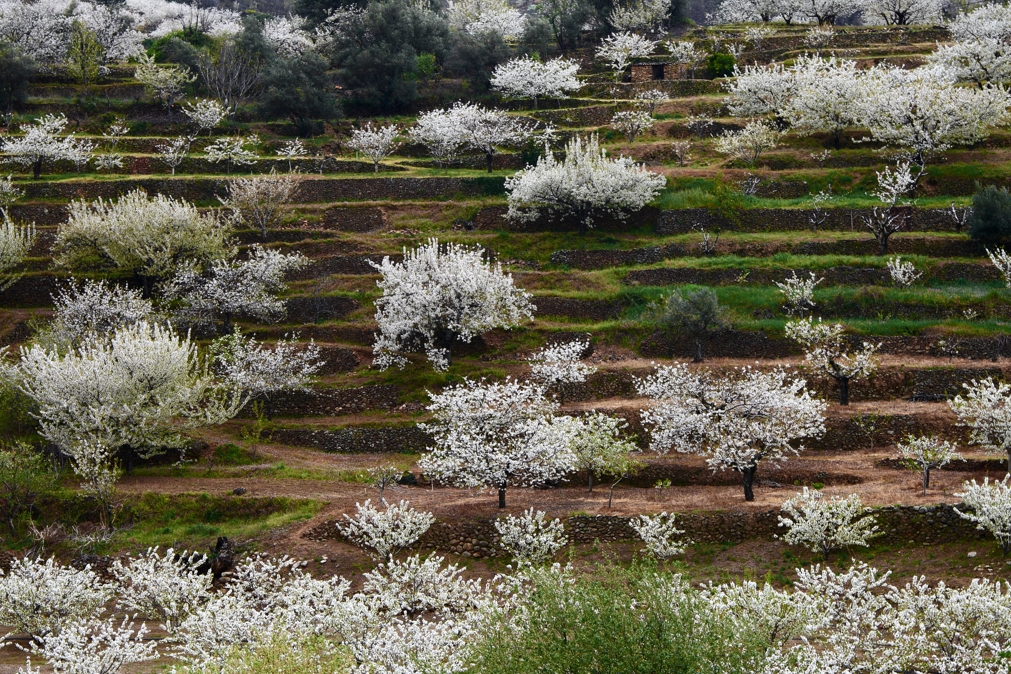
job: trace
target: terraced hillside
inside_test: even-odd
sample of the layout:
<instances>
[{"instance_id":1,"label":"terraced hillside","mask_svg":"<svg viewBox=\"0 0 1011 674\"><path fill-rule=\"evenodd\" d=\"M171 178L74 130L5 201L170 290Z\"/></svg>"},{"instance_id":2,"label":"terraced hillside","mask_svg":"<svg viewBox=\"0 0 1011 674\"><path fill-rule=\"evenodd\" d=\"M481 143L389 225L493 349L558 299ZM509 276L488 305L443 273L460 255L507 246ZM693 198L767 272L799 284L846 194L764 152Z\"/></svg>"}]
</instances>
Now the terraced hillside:
<instances>
[{"instance_id":1,"label":"terraced hillside","mask_svg":"<svg viewBox=\"0 0 1011 674\"><path fill-rule=\"evenodd\" d=\"M882 511L893 525L877 549L899 568L915 569L898 547L913 539L949 546L925 568L938 572L978 544L979 535L945 508L966 479L1004 476L1003 460L969 445L946 401L972 379L1009 376L1011 306L1003 279L980 245L959 229L950 211L966 207L978 184L1008 184L1010 133L1001 126L979 145L946 151L929 166L904 229L891 238L885 256L861 219L881 203L872 193L889 157L859 129L847 129L837 150L828 134L787 134L752 167L728 159L714 149L716 135L745 125L726 110L724 84L697 70L695 79L615 83L590 51L579 53L585 85L578 98L531 105L503 102L515 115L558 126L556 145L575 134L598 133L612 155L630 155L668 178L667 186L654 203L623 221L604 219L583 236L575 223L551 217L523 224L507 220L504 178L536 157L537 147L499 153L489 175L478 155L441 167L408 142L375 173L344 146L349 120L306 142L310 155L291 163L305 175L279 226L269 231L264 246L303 253L314 263L289 279L286 320L273 326L240 320L242 330L271 341L293 331L320 344L328 364L310 393L293 392L276 401L274 419L257 421L249 409L236 420L198 433L202 448L195 463L139 465L119 482L122 493L208 493L225 501L282 497L324 502L291 518L302 521L269 535L241 533L275 549L361 561L330 524L362 498L376 498L364 471L390 461L411 474L395 495L434 512L442 524L428 543L469 557L493 555L487 519L498 515L494 495L430 484L415 462L430 441L416 424L427 419L427 393L465 378L526 377L528 354L543 344L589 335L596 374L563 392L565 413L601 410L627 418L648 466L619 483L609 506L606 486L588 493L581 474L548 489L518 491L510 497L510 511L533 506L570 519L578 543L632 538L625 521L597 518L666 510L684 512L695 540L715 545L741 541L744 562L703 545L690 554L721 568L778 569L769 552L782 556L774 511L803 484L834 494L858 493L868 506L923 506ZM257 163L230 173L289 171L289 162L276 154L292 128L286 124L233 120L198 141L172 176L156 147L187 129L182 115L165 116L123 65L89 88L53 76L32 85L29 103L16 122L45 113L66 113L72 131L103 146L102 131L116 118L132 127L118 145L125 167L113 173L86 173L59 164L37 181L16 175L25 197L9 209L14 219L35 221L41 234L20 279L0 296L2 340L16 350L51 313L52 295L68 273L53 266L49 248L71 200L113 199L135 188L189 199L208 209L218 208L229 178L224 165L209 163L202 150L220 135L258 133ZM755 502L743 502L736 472L711 472L700 457L650 454L634 382L657 363L686 362L694 355L691 339L659 330L644 316L650 303L687 285L712 287L729 312L733 327L708 339L703 368L797 368L829 403L827 431L796 458L759 468ZM534 297L536 319L513 331L494 331L457 350L448 373L437 373L418 355L404 370L371 368L378 261L431 238L486 247ZM880 343L880 370L852 386L850 406L838 405L835 385L809 369L798 346L783 336L788 317L776 282L811 271L824 279L815 291L815 316L844 324L853 341ZM912 68L947 37L944 28L845 28L826 49L866 67L885 61ZM917 475L896 462L895 443L908 434L935 434L958 443L967 459L938 472L924 496ZM608 125L613 111L631 108L635 93L659 88L671 97L656 110L654 129L630 143ZM789 62L806 52L804 27L781 27L756 50L745 50L738 61ZM205 546L230 526L183 527L168 520L143 541ZM908 289L895 287L885 264L895 253L914 264L923 277ZM715 38L742 44L740 28L694 29L682 38L706 45ZM675 140L690 140L690 158L681 166L671 146ZM243 250L261 241L258 230L234 233ZM827 203L813 197L831 191Z\"/></svg>"}]
</instances>

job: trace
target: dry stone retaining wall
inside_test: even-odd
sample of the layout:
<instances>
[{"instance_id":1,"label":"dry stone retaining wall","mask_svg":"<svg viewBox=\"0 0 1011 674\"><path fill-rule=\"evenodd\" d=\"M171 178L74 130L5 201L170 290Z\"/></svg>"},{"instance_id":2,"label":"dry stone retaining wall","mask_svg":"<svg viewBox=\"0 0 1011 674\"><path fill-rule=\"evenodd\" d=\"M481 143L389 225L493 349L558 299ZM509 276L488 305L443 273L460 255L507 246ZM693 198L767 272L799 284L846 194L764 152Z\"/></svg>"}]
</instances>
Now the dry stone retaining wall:
<instances>
[{"instance_id":1,"label":"dry stone retaining wall","mask_svg":"<svg viewBox=\"0 0 1011 674\"><path fill-rule=\"evenodd\" d=\"M932 506L887 506L874 509L874 514L883 533L877 542L889 544L936 544L958 540L981 541L987 538L954 510L957 506L944 504ZM784 531L778 524L779 509L757 512L734 511L678 513L677 525L685 531L685 537L693 542L716 543L737 543L751 539L771 539ZM474 558L506 556L499 544L500 538L490 518L461 519L451 521L437 520L417 544L416 548L430 548ZM578 515L565 518L566 535L573 544L589 544L597 541L606 542L637 541L638 537L629 524L630 516ZM302 537L312 540L343 540L333 520L327 520L307 531Z\"/></svg>"},{"instance_id":2,"label":"dry stone retaining wall","mask_svg":"<svg viewBox=\"0 0 1011 674\"><path fill-rule=\"evenodd\" d=\"M397 406L400 398L398 389L392 385L371 385L344 389L312 389L305 391L294 390L276 393L272 397L272 404L274 415L284 417L315 416L333 416L345 414L356 414L367 410L390 409ZM243 416L253 416L250 404L243 411ZM366 441L365 446L371 444ZM366 431L373 429L360 429Z\"/></svg>"},{"instance_id":3,"label":"dry stone retaining wall","mask_svg":"<svg viewBox=\"0 0 1011 674\"><path fill-rule=\"evenodd\" d=\"M420 453L430 444L430 437L415 426L403 427L352 427L336 429L315 430L307 429L277 429L270 435L273 441L295 446L312 447L328 453L343 454L368 453Z\"/></svg>"}]
</instances>

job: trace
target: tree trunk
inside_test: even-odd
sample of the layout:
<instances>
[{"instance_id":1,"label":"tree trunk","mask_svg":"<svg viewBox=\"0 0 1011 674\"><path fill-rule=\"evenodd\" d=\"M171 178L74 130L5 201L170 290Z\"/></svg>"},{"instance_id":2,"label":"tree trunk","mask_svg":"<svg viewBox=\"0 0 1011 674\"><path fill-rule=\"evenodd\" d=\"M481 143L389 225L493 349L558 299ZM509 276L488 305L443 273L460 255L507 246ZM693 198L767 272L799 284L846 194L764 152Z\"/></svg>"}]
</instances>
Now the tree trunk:
<instances>
[{"instance_id":1,"label":"tree trunk","mask_svg":"<svg viewBox=\"0 0 1011 674\"><path fill-rule=\"evenodd\" d=\"M839 387L839 394L840 404L847 407L849 403L849 378L839 378L837 380Z\"/></svg>"},{"instance_id":2,"label":"tree trunk","mask_svg":"<svg viewBox=\"0 0 1011 674\"><path fill-rule=\"evenodd\" d=\"M493 170L493 161L494 155L490 152L486 152L487 172L492 174Z\"/></svg>"},{"instance_id":3,"label":"tree trunk","mask_svg":"<svg viewBox=\"0 0 1011 674\"><path fill-rule=\"evenodd\" d=\"M592 469L590 472L589 470L588 485L589 487L587 492L592 493L593 488L594 484L593 479L593 474Z\"/></svg>"},{"instance_id":4,"label":"tree trunk","mask_svg":"<svg viewBox=\"0 0 1011 674\"><path fill-rule=\"evenodd\" d=\"M498 506L500 508L506 508L506 487L500 486L498 489L498 501L499 499Z\"/></svg>"},{"instance_id":5,"label":"tree trunk","mask_svg":"<svg viewBox=\"0 0 1011 674\"><path fill-rule=\"evenodd\" d=\"M374 163L374 173L378 174L378 169L379 163L380 162L376 161Z\"/></svg>"},{"instance_id":6,"label":"tree trunk","mask_svg":"<svg viewBox=\"0 0 1011 674\"><path fill-rule=\"evenodd\" d=\"M704 358L702 337L696 337L694 341L695 351L693 362L703 362Z\"/></svg>"},{"instance_id":7,"label":"tree trunk","mask_svg":"<svg viewBox=\"0 0 1011 674\"><path fill-rule=\"evenodd\" d=\"M38 158L33 165L33 178L36 180L40 179L42 168L43 158Z\"/></svg>"},{"instance_id":8,"label":"tree trunk","mask_svg":"<svg viewBox=\"0 0 1011 674\"><path fill-rule=\"evenodd\" d=\"M232 316L231 312L225 312L223 315L223 329L225 334L232 334Z\"/></svg>"},{"instance_id":9,"label":"tree trunk","mask_svg":"<svg viewBox=\"0 0 1011 674\"><path fill-rule=\"evenodd\" d=\"M924 469L923 476L923 495L925 496L927 492L929 486L930 468L929 466Z\"/></svg>"},{"instance_id":10,"label":"tree trunk","mask_svg":"<svg viewBox=\"0 0 1011 674\"><path fill-rule=\"evenodd\" d=\"M266 415L268 421L272 421L274 411L271 398L269 395L264 395L265 406L264 407Z\"/></svg>"},{"instance_id":11,"label":"tree trunk","mask_svg":"<svg viewBox=\"0 0 1011 674\"><path fill-rule=\"evenodd\" d=\"M610 485L608 497L608 508L610 509L612 505L613 494L614 490L617 485L623 478L619 478L618 480Z\"/></svg>"},{"instance_id":12,"label":"tree trunk","mask_svg":"<svg viewBox=\"0 0 1011 674\"><path fill-rule=\"evenodd\" d=\"M754 501L753 484L756 472L757 472L757 463L742 470L742 478L745 497L745 501Z\"/></svg>"},{"instance_id":13,"label":"tree trunk","mask_svg":"<svg viewBox=\"0 0 1011 674\"><path fill-rule=\"evenodd\" d=\"M839 150L841 143L841 138L842 130L838 129L833 132L833 141L834 149Z\"/></svg>"}]
</instances>

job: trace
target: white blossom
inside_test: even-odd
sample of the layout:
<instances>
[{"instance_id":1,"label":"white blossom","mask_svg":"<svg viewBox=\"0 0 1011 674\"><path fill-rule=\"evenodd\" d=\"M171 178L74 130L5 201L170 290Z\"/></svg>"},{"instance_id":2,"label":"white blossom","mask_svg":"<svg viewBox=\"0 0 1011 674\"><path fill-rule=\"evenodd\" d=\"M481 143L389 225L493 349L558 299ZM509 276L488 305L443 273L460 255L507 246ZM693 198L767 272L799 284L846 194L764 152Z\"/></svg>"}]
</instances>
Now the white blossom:
<instances>
[{"instance_id":1,"label":"white blossom","mask_svg":"<svg viewBox=\"0 0 1011 674\"><path fill-rule=\"evenodd\" d=\"M302 158L306 156L306 150L301 140L295 139L287 141L280 146L277 152L277 155L287 160L290 173L292 170L292 160Z\"/></svg>"},{"instance_id":2,"label":"white blossom","mask_svg":"<svg viewBox=\"0 0 1011 674\"><path fill-rule=\"evenodd\" d=\"M476 597L481 591L480 580L467 580L462 575L464 569L454 564L444 565L445 558L433 554L424 559L416 553L401 561L391 557L363 576L363 592L372 606L388 615L414 615L429 612L458 613L472 608Z\"/></svg>"},{"instance_id":3,"label":"white blossom","mask_svg":"<svg viewBox=\"0 0 1011 674\"><path fill-rule=\"evenodd\" d=\"M614 114L611 119L611 125L616 130L625 135L629 143L633 143L636 137L651 130L654 125L654 121L651 115L646 110L630 110L628 111L619 111Z\"/></svg>"},{"instance_id":4,"label":"white blossom","mask_svg":"<svg viewBox=\"0 0 1011 674\"><path fill-rule=\"evenodd\" d=\"M767 582L760 585L752 580L714 586L711 582L703 588L703 595L710 605L723 614L739 628L757 632L763 640L774 646L780 646L804 634L817 622L817 604L806 593L779 591Z\"/></svg>"},{"instance_id":5,"label":"white blossom","mask_svg":"<svg viewBox=\"0 0 1011 674\"><path fill-rule=\"evenodd\" d=\"M77 623L97 618L112 595L112 590L101 582L89 566L79 570L61 565L53 559L15 559L11 563L9 573L0 574L0 624L11 628L14 632L27 633L38 639L62 632Z\"/></svg>"},{"instance_id":6,"label":"white blossom","mask_svg":"<svg viewBox=\"0 0 1011 674\"><path fill-rule=\"evenodd\" d=\"M246 166L255 164L257 155L255 151L246 149L247 145L256 145L260 139L255 135L250 136L224 137L219 138L204 149L208 161L212 163L226 162L229 172L232 166Z\"/></svg>"},{"instance_id":7,"label":"white blossom","mask_svg":"<svg viewBox=\"0 0 1011 674\"><path fill-rule=\"evenodd\" d=\"M646 545L648 551L657 559L664 560L684 553L687 545L691 542L681 538L686 531L678 529L675 525L676 514L663 512L655 515L641 515L630 520L629 525Z\"/></svg>"},{"instance_id":8,"label":"white blossom","mask_svg":"<svg viewBox=\"0 0 1011 674\"><path fill-rule=\"evenodd\" d=\"M110 284L104 280L87 280L80 284L71 281L58 289L57 294L53 296L54 316L42 339L36 342L51 344L59 349L77 348L89 340L105 340L121 328L156 319L151 301L142 297L141 291Z\"/></svg>"},{"instance_id":9,"label":"white blossom","mask_svg":"<svg viewBox=\"0 0 1011 674\"><path fill-rule=\"evenodd\" d=\"M521 38L525 32L526 22L522 13L512 7L504 0L452 0L449 4L447 12L450 25L453 29L475 35L481 35L493 32L497 33L507 40L515 40Z\"/></svg>"},{"instance_id":10,"label":"white blossom","mask_svg":"<svg viewBox=\"0 0 1011 674\"><path fill-rule=\"evenodd\" d=\"M843 130L856 124L860 117L861 89L858 85L859 72L855 61L831 57L826 59L802 56L798 58L789 70L792 92L778 108L776 112L789 122L791 129L801 133L826 132L831 134L835 148L839 147Z\"/></svg>"},{"instance_id":11,"label":"white blossom","mask_svg":"<svg viewBox=\"0 0 1011 674\"><path fill-rule=\"evenodd\" d=\"M622 437L623 431L627 430L628 424L624 420L597 412L578 417L556 417L555 423L568 423L572 425L568 442L574 458L573 469L578 470L586 470L588 474L588 491L592 492L594 476L601 479L606 475L616 479L609 492L609 500L617 483L640 465L630 455L639 450L633 441Z\"/></svg>"},{"instance_id":12,"label":"white blossom","mask_svg":"<svg viewBox=\"0 0 1011 674\"><path fill-rule=\"evenodd\" d=\"M618 31L633 31L637 30L650 31L657 30L670 13L671 0L632 0L622 4L615 4L608 18L608 22Z\"/></svg>"},{"instance_id":13,"label":"white blossom","mask_svg":"<svg viewBox=\"0 0 1011 674\"><path fill-rule=\"evenodd\" d=\"M513 557L518 565L540 565L550 560L569 542L564 533L564 527L559 519L547 520L546 513L531 508L518 517L509 514L504 518L497 518L493 523L500 536L500 543Z\"/></svg>"},{"instance_id":14,"label":"white blossom","mask_svg":"<svg viewBox=\"0 0 1011 674\"><path fill-rule=\"evenodd\" d=\"M586 139L575 136L566 144L564 160L558 161L551 151L539 156L536 166L530 166L506 178L505 184L509 203L508 218L521 221L535 220L544 212L555 215L576 217L582 232L592 226L594 216L604 211L623 220L629 211L638 211L655 198L666 184L666 178L625 157L609 158L595 134Z\"/></svg>"},{"instance_id":15,"label":"white blossom","mask_svg":"<svg viewBox=\"0 0 1011 674\"><path fill-rule=\"evenodd\" d=\"M560 57L543 62L524 55L496 66L490 81L492 88L501 92L506 98L532 99L536 110L539 98L567 98L571 92L577 91L583 86L576 75L579 69L578 62Z\"/></svg>"},{"instance_id":16,"label":"white blossom","mask_svg":"<svg viewBox=\"0 0 1011 674\"><path fill-rule=\"evenodd\" d=\"M31 167L35 180L39 178L46 163L63 160L70 161L79 161L90 157L92 146L89 142L76 140L73 134L61 136L67 124L67 117L61 113L59 115L47 114L37 119L33 125L22 125L22 136L8 136L3 139L3 150L10 161L22 166Z\"/></svg>"},{"instance_id":17,"label":"white blossom","mask_svg":"<svg viewBox=\"0 0 1011 674\"><path fill-rule=\"evenodd\" d=\"M302 18L295 16L286 17L270 17L263 24L263 34L267 41L276 49L278 53L288 58L297 56L314 49L315 45L312 35L304 29Z\"/></svg>"},{"instance_id":18,"label":"white blossom","mask_svg":"<svg viewBox=\"0 0 1011 674\"><path fill-rule=\"evenodd\" d=\"M705 52L696 48L695 43L690 41L665 41L664 45L668 51L670 59L676 63L685 65L689 68L693 68L699 65L705 59Z\"/></svg>"},{"instance_id":19,"label":"white blossom","mask_svg":"<svg viewBox=\"0 0 1011 674\"><path fill-rule=\"evenodd\" d=\"M243 597L230 591L213 596L209 601L193 612L182 622L174 637L176 644L175 655L188 664L205 667L213 666L221 672L226 658L235 647L250 646L262 641L278 628L274 623L272 612L258 609Z\"/></svg>"},{"instance_id":20,"label":"white blossom","mask_svg":"<svg viewBox=\"0 0 1011 674\"><path fill-rule=\"evenodd\" d=\"M347 143L348 147L362 153L374 163L374 172L378 173L379 165L381 161L392 154L400 146L396 140L399 130L396 124L374 128L370 121L365 127L352 130L352 134Z\"/></svg>"},{"instance_id":21,"label":"white blossom","mask_svg":"<svg viewBox=\"0 0 1011 674\"><path fill-rule=\"evenodd\" d=\"M477 335L495 328L510 328L532 318L534 308L529 301L529 294L513 285L512 276L504 273L500 264L493 264L486 260L484 248L439 243L434 239L411 251L404 249L404 261L398 264L385 256L381 264L371 263L383 276L377 283L384 295L376 301L376 318L380 332L376 336L374 365L383 369L395 364L402 367L407 363L404 353L423 351L438 371L448 368L452 344L458 340L468 344Z\"/></svg>"},{"instance_id":22,"label":"white blossom","mask_svg":"<svg viewBox=\"0 0 1011 674\"><path fill-rule=\"evenodd\" d=\"M247 260L215 260L202 274L195 265L185 265L163 286L162 291L167 299L179 301L182 306L181 313L187 320L206 323L220 317L226 332L231 331L233 317L242 315L268 322L279 320L285 315L285 303L276 296L286 289L284 278L287 273L304 268L309 262L301 253L286 254L276 249L266 248L256 245L251 250Z\"/></svg>"},{"instance_id":23,"label":"white blossom","mask_svg":"<svg viewBox=\"0 0 1011 674\"><path fill-rule=\"evenodd\" d=\"M198 356L195 344L168 328L144 321L120 329L107 340L87 342L64 354L37 345L22 349L22 358L18 366L18 383L20 390L34 401L41 434L49 441L57 443L74 458L77 447L87 442L110 448L129 447L140 456L147 457L186 445L181 430L220 423L234 416L245 401L231 389L218 383Z\"/></svg>"},{"instance_id":24,"label":"white blossom","mask_svg":"<svg viewBox=\"0 0 1011 674\"><path fill-rule=\"evenodd\" d=\"M923 479L923 494L926 495L926 491L929 486L930 469L940 468L954 460L959 460L963 458L956 450L956 445L933 436L924 436L916 437L909 435L905 441L896 444L900 459L909 467L922 473Z\"/></svg>"},{"instance_id":25,"label":"white blossom","mask_svg":"<svg viewBox=\"0 0 1011 674\"><path fill-rule=\"evenodd\" d=\"M991 376L983 380L973 380L969 383L964 383L965 393L957 395L949 401L949 406L958 418L960 424L971 428L970 441L996 454L1008 453L1009 459L1009 472L1011 472L1011 386L1003 382L995 382Z\"/></svg>"},{"instance_id":26,"label":"white blossom","mask_svg":"<svg viewBox=\"0 0 1011 674\"><path fill-rule=\"evenodd\" d=\"M785 307L787 312L790 316L801 315L813 310L815 306L814 295L814 288L825 279L816 277L813 272L809 272L809 278L805 279L797 276L795 271L791 271L791 276L782 283L774 282L783 296L786 303Z\"/></svg>"},{"instance_id":27,"label":"white blossom","mask_svg":"<svg viewBox=\"0 0 1011 674\"><path fill-rule=\"evenodd\" d=\"M158 156L164 163L170 167L172 175L175 175L175 170L185 159L189 152L193 139L188 137L180 136L166 143L162 143L155 146Z\"/></svg>"},{"instance_id":28,"label":"white blossom","mask_svg":"<svg viewBox=\"0 0 1011 674\"><path fill-rule=\"evenodd\" d=\"M274 394L285 391L309 391L307 385L323 365L319 348L311 339L305 348L300 348L297 335L279 341L269 350L264 343L258 342L252 337L246 338L236 329L232 334L218 340L212 346L216 364L225 379L237 389L247 392L252 398L263 398L266 402L266 415L269 420L273 415L272 403Z\"/></svg>"},{"instance_id":29,"label":"white blossom","mask_svg":"<svg viewBox=\"0 0 1011 674\"><path fill-rule=\"evenodd\" d=\"M795 91L795 79L793 71L785 69L782 64L777 63L766 66L755 64L745 66L743 70L735 66L734 78L729 78L723 83L729 94L725 100L732 115L740 117L761 116L773 113L778 114L785 106Z\"/></svg>"},{"instance_id":30,"label":"white blossom","mask_svg":"<svg viewBox=\"0 0 1011 674\"><path fill-rule=\"evenodd\" d=\"M6 274L25 260L28 256L36 241L36 232L34 224L24 225L16 225L3 209L3 221L0 225L0 274ZM7 289L18 279L19 275L9 275L5 278L0 278L0 291Z\"/></svg>"},{"instance_id":31,"label":"white blossom","mask_svg":"<svg viewBox=\"0 0 1011 674\"><path fill-rule=\"evenodd\" d=\"M171 113L172 106L184 96L186 85L196 80L196 76L190 72L188 68L178 65L162 65L156 64L153 57L145 53L140 55L134 74L135 79L144 85L149 95L157 101L165 105L167 111Z\"/></svg>"},{"instance_id":32,"label":"white blossom","mask_svg":"<svg viewBox=\"0 0 1011 674\"><path fill-rule=\"evenodd\" d=\"M1011 12L1007 7L997 4L986 4L978 7L970 12L961 13L947 25L954 43L946 45L938 45L936 50L927 57L928 63L943 69L956 79L983 85L990 82L1004 82L1011 78L1011 67L1008 63L1011 46Z\"/></svg>"},{"instance_id":33,"label":"white blossom","mask_svg":"<svg viewBox=\"0 0 1011 674\"><path fill-rule=\"evenodd\" d=\"M126 561L115 559L110 567L110 571L120 589L118 607L129 612L137 612L149 618L162 621L162 627L169 633L174 632L182 621L209 598L213 576L209 573L200 573L197 568L207 560L205 556L184 551L178 553L172 548L168 548L162 556L154 546L141 555L129 557Z\"/></svg>"},{"instance_id":34,"label":"white blossom","mask_svg":"<svg viewBox=\"0 0 1011 674\"><path fill-rule=\"evenodd\" d=\"M867 546L870 538L880 534L874 517L868 515L858 495L852 494L844 498L836 496L827 499L820 490L812 490L804 487L802 492L783 503L782 510L785 515L778 516L779 526L789 529L781 538L791 545L802 545L820 554L827 560L829 553L835 550L855 546Z\"/></svg>"},{"instance_id":35,"label":"white blossom","mask_svg":"<svg viewBox=\"0 0 1011 674\"><path fill-rule=\"evenodd\" d=\"M354 517L344 514L346 523L338 522L336 526L341 534L379 560L389 560L399 552L414 543L429 529L435 518L431 513L415 510L405 501L387 506L385 510L380 510L373 507L369 499L364 504L356 503L357 512Z\"/></svg>"},{"instance_id":36,"label":"white blossom","mask_svg":"<svg viewBox=\"0 0 1011 674\"><path fill-rule=\"evenodd\" d=\"M117 674L124 665L158 659L157 642L145 640L148 630L144 624L135 629L127 616L117 626L111 617L107 622L74 622L59 632L42 637L41 644L33 643L31 652L44 658L57 674Z\"/></svg>"},{"instance_id":37,"label":"white blossom","mask_svg":"<svg viewBox=\"0 0 1011 674\"><path fill-rule=\"evenodd\" d=\"M658 43L634 33L624 31L614 33L603 39L595 52L596 57L604 61L615 72L615 81L619 81L627 68L634 59L650 56Z\"/></svg>"},{"instance_id":38,"label":"white blossom","mask_svg":"<svg viewBox=\"0 0 1011 674\"><path fill-rule=\"evenodd\" d=\"M49 70L64 59L69 45L72 20L60 1L46 0L32 3L19 0L8 0L0 4L0 38L18 47L21 51Z\"/></svg>"},{"instance_id":39,"label":"white blossom","mask_svg":"<svg viewBox=\"0 0 1011 674\"><path fill-rule=\"evenodd\" d=\"M199 99L195 103L185 105L182 110L183 112L197 128L196 135L203 131L208 131L208 135L216 127L228 116L228 110L218 101L214 99Z\"/></svg>"},{"instance_id":40,"label":"white blossom","mask_svg":"<svg viewBox=\"0 0 1011 674\"><path fill-rule=\"evenodd\" d=\"M746 500L753 500L752 485L759 463L763 460L777 462L804 449L794 442L823 434L825 403L813 397L802 378L791 379L782 369L766 373L744 367L729 377L719 377L708 371L693 371L683 365L656 367L653 374L635 384L639 393L654 400L643 412L642 421L650 432L651 448L663 454L673 448L677 452L704 454L711 469L729 468L742 473Z\"/></svg>"},{"instance_id":41,"label":"white blossom","mask_svg":"<svg viewBox=\"0 0 1011 674\"><path fill-rule=\"evenodd\" d=\"M897 256L888 260L886 265L892 280L895 285L899 287L908 287L923 275L918 271L912 262L902 261L901 257Z\"/></svg>"},{"instance_id":42,"label":"white blossom","mask_svg":"<svg viewBox=\"0 0 1011 674\"><path fill-rule=\"evenodd\" d=\"M986 251L992 263L1000 272L1005 279L1006 287L1011 288L1011 256L1002 248L996 248L992 251L988 248Z\"/></svg>"},{"instance_id":43,"label":"white blossom","mask_svg":"<svg viewBox=\"0 0 1011 674\"><path fill-rule=\"evenodd\" d=\"M499 490L499 507L505 507L506 488L510 486L535 486L561 477L572 468L574 462L569 443L571 427L553 426L552 419L558 404L548 399L540 386L508 380L502 383L467 380L462 384L448 387L439 394L430 394L432 402L428 407L434 419L418 426L433 437L434 445L419 462L425 473L437 479L463 487L490 487Z\"/></svg>"},{"instance_id":44,"label":"white blossom","mask_svg":"<svg viewBox=\"0 0 1011 674\"><path fill-rule=\"evenodd\" d=\"M896 25L935 24L941 19L944 6L939 0L863 0L861 6L865 23L870 19L880 20L886 25Z\"/></svg>"},{"instance_id":45,"label":"white blossom","mask_svg":"<svg viewBox=\"0 0 1011 674\"><path fill-rule=\"evenodd\" d=\"M754 167L761 154L777 147L781 133L768 124L761 121L754 121L749 123L741 130L729 130L717 138L714 147L719 152L728 155L732 158L741 160Z\"/></svg>"},{"instance_id":46,"label":"white blossom","mask_svg":"<svg viewBox=\"0 0 1011 674\"><path fill-rule=\"evenodd\" d=\"M217 197L222 205L230 210L235 223L252 225L260 230L262 238L266 241L269 228L279 223L283 206L292 201L303 179L298 173L278 174L273 168L269 174L252 176L231 180L228 185L227 197Z\"/></svg>"},{"instance_id":47,"label":"white blossom","mask_svg":"<svg viewBox=\"0 0 1011 674\"><path fill-rule=\"evenodd\" d=\"M499 147L520 145L533 135L534 126L516 117L499 110L485 108L477 104L458 102L452 107L444 110L432 111L418 118L416 127L411 134L414 140L426 144L432 154L441 160L451 158L461 147L481 152L485 156L488 172L492 171L493 159ZM445 135L432 141L433 136Z\"/></svg>"},{"instance_id":48,"label":"white blossom","mask_svg":"<svg viewBox=\"0 0 1011 674\"><path fill-rule=\"evenodd\" d=\"M807 319L795 320L786 324L785 333L787 337L796 341L804 348L806 361L815 367L819 372L836 380L839 386L840 403L844 405L848 404L849 388L850 381L871 376L876 371L878 364L874 355L879 346L865 341L859 351L849 351L844 335L844 327L840 324L822 323L820 319L816 322L809 317Z\"/></svg>"},{"instance_id":49,"label":"white blossom","mask_svg":"<svg viewBox=\"0 0 1011 674\"><path fill-rule=\"evenodd\" d=\"M964 484L962 492L956 493L970 510L964 512L956 509L960 516L974 523L979 530L987 531L997 539L1005 556L1011 551L1011 485L1007 476L1001 481L989 482L989 478L985 478L983 484L977 484L975 479Z\"/></svg>"},{"instance_id":50,"label":"white blossom","mask_svg":"<svg viewBox=\"0 0 1011 674\"><path fill-rule=\"evenodd\" d=\"M531 376L548 387L555 388L570 384L583 383L587 376L596 372L597 368L581 362L582 355L590 345L588 341L575 340L570 342L553 344L531 354L527 359L531 364Z\"/></svg>"},{"instance_id":51,"label":"white blossom","mask_svg":"<svg viewBox=\"0 0 1011 674\"><path fill-rule=\"evenodd\" d=\"M59 227L54 248L57 254L57 265L76 269L97 262L99 266L134 274L147 280L166 277L182 265L190 264L203 265L231 254L228 224L213 214L203 214L191 203L159 194L150 199L142 189L129 192L115 201L106 201L100 198L90 203L80 200L69 203L69 219Z\"/></svg>"},{"instance_id":52,"label":"white blossom","mask_svg":"<svg viewBox=\"0 0 1011 674\"><path fill-rule=\"evenodd\" d=\"M414 126L407 133L413 142L424 145L432 156L440 163L449 162L456 158L465 146L464 138L460 126L452 113L452 109L446 110L439 109L424 113L418 116Z\"/></svg>"}]
</instances>

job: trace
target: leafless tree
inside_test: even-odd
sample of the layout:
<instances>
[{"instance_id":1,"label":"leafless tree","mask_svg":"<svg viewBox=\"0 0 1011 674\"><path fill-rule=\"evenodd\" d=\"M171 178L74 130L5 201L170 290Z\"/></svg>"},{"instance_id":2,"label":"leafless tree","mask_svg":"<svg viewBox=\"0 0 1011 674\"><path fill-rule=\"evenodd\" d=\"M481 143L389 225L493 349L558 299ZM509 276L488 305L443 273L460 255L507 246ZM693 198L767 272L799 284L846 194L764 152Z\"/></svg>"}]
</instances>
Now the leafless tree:
<instances>
[{"instance_id":1,"label":"leafless tree","mask_svg":"<svg viewBox=\"0 0 1011 674\"><path fill-rule=\"evenodd\" d=\"M230 110L234 111L238 105L248 100L258 92L264 65L262 59L255 55L243 51L232 41L228 41L221 45L216 59L206 53L202 54L197 64L200 74L212 96L218 99Z\"/></svg>"}]
</instances>

